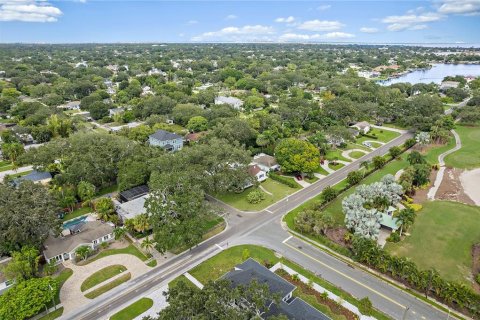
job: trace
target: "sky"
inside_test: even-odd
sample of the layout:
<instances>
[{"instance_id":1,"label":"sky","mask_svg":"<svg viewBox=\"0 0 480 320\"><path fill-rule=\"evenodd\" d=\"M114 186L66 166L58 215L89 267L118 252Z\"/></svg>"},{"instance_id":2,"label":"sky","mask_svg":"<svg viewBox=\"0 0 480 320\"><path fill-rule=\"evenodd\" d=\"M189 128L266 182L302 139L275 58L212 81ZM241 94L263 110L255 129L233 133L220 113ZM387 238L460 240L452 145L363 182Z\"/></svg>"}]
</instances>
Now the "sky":
<instances>
[{"instance_id":1,"label":"sky","mask_svg":"<svg viewBox=\"0 0 480 320\"><path fill-rule=\"evenodd\" d=\"M385 43L431 43L480 44L480 0L381 1L269 1L265 0L249 1L174 1L152 0L148 1L128 0L0 0L0 43L20 42L27 43L81 43L144 42L312 42Z\"/></svg>"}]
</instances>

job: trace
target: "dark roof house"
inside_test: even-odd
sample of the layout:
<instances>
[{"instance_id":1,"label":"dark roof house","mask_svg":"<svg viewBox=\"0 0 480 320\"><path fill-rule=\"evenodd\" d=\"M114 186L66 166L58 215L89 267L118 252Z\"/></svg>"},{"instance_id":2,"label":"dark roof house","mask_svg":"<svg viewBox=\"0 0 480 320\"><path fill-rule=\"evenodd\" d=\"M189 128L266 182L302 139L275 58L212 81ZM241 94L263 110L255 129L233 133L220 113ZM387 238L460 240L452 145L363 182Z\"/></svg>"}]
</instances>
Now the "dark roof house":
<instances>
[{"instance_id":1,"label":"dark roof house","mask_svg":"<svg viewBox=\"0 0 480 320\"><path fill-rule=\"evenodd\" d=\"M279 304L271 304L266 316L285 315L290 319L299 320L327 320L331 319L301 299L291 296L296 287L292 284L263 266L251 258L241 264L237 265L234 269L223 276L222 278L232 281L232 286L249 285L253 279L262 285L267 285L271 293L280 295L282 299Z\"/></svg>"},{"instance_id":2,"label":"dark roof house","mask_svg":"<svg viewBox=\"0 0 480 320\"><path fill-rule=\"evenodd\" d=\"M34 170L28 174L15 179L12 181L13 185L18 186L21 182L26 181L31 181L35 183L39 183L44 184L51 180L52 179L52 175L48 172L46 172Z\"/></svg>"},{"instance_id":3,"label":"dark roof house","mask_svg":"<svg viewBox=\"0 0 480 320\"><path fill-rule=\"evenodd\" d=\"M149 144L153 146L157 146L162 148L168 151L176 151L182 149L183 145L183 137L177 134L173 133L163 130L157 130L155 133L149 136Z\"/></svg>"}]
</instances>

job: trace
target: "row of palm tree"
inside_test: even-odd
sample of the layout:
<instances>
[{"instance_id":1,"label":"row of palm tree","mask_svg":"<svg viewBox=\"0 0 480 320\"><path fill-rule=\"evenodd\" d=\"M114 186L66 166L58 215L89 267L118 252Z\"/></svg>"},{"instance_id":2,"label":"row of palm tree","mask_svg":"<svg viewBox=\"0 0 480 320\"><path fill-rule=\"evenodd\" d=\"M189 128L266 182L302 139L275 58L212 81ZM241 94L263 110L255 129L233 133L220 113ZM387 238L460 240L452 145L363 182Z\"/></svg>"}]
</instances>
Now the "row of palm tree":
<instances>
[{"instance_id":1,"label":"row of palm tree","mask_svg":"<svg viewBox=\"0 0 480 320\"><path fill-rule=\"evenodd\" d=\"M476 294L468 287L465 284L444 280L435 269L421 270L417 267L415 263L404 257L391 256L374 242L368 239L360 237L355 237L352 242L352 251L356 260L391 276L396 279L425 294L425 297L433 296L454 308L460 311L469 313L472 317L477 318L480 316L480 295Z\"/></svg>"}]
</instances>

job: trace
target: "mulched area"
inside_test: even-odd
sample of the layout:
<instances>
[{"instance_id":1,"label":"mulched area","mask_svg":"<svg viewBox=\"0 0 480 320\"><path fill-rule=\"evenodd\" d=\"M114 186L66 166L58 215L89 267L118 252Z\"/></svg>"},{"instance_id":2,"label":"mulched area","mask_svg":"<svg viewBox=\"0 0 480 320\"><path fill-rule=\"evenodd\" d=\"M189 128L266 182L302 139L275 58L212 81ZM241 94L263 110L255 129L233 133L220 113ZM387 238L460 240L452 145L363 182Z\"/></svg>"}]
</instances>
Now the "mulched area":
<instances>
[{"instance_id":1,"label":"mulched area","mask_svg":"<svg viewBox=\"0 0 480 320\"><path fill-rule=\"evenodd\" d=\"M473 277L477 277L475 276L480 273L480 243L479 243L472 246L472 261L473 259L472 271ZM477 293L480 293L480 285L474 280L472 281L474 289Z\"/></svg>"},{"instance_id":2,"label":"mulched area","mask_svg":"<svg viewBox=\"0 0 480 320\"><path fill-rule=\"evenodd\" d=\"M339 227L335 228L331 228L326 230L325 236L334 242L345 247L348 247L348 245L345 241L345 234L349 231L344 227Z\"/></svg>"}]
</instances>

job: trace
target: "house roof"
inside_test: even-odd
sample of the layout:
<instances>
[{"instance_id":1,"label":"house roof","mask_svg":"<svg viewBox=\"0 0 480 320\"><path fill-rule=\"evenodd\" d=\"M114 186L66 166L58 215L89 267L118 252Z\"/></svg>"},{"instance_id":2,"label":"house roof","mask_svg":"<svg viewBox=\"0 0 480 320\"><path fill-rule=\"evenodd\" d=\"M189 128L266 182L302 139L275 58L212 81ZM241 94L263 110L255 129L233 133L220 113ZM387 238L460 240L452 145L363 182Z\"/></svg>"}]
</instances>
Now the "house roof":
<instances>
[{"instance_id":1,"label":"house roof","mask_svg":"<svg viewBox=\"0 0 480 320\"><path fill-rule=\"evenodd\" d=\"M235 269L225 274L222 278L230 280L233 286L246 285L250 284L252 280L256 280L260 284L267 284L270 293L279 294L283 299L297 287L263 266L251 258L241 264L236 266ZM331 319L301 299L295 298L287 302L282 301L278 304L272 304L266 315L266 316L279 315L286 315L289 319L302 320L327 320Z\"/></svg>"},{"instance_id":2,"label":"house roof","mask_svg":"<svg viewBox=\"0 0 480 320\"><path fill-rule=\"evenodd\" d=\"M257 164L263 165L268 167L272 167L278 164L275 158L272 156L262 153L260 153L254 157L253 162Z\"/></svg>"},{"instance_id":3,"label":"house roof","mask_svg":"<svg viewBox=\"0 0 480 320\"><path fill-rule=\"evenodd\" d=\"M218 104L218 102L228 104L243 104L243 101L237 98L233 97L221 96L219 96L215 98L215 100Z\"/></svg>"},{"instance_id":4,"label":"house roof","mask_svg":"<svg viewBox=\"0 0 480 320\"><path fill-rule=\"evenodd\" d=\"M148 196L148 194L147 194L130 201L120 204L117 208L117 212L125 219L131 219L136 217L137 216L146 212L145 207L144 208L145 201Z\"/></svg>"},{"instance_id":5,"label":"house roof","mask_svg":"<svg viewBox=\"0 0 480 320\"><path fill-rule=\"evenodd\" d=\"M112 224L99 221L86 221L79 233L62 237L58 237L56 238L50 235L47 239L44 244L45 249L44 254L47 259L49 259L63 253L70 252L82 244L88 244L95 240L111 233L114 228Z\"/></svg>"},{"instance_id":6,"label":"house roof","mask_svg":"<svg viewBox=\"0 0 480 320\"><path fill-rule=\"evenodd\" d=\"M387 214L383 213L381 215L381 219L380 224L393 230L394 231L398 229L400 227L397 225L398 219Z\"/></svg>"},{"instance_id":7,"label":"house roof","mask_svg":"<svg viewBox=\"0 0 480 320\"><path fill-rule=\"evenodd\" d=\"M206 132L197 132L195 133L189 133L185 136L185 140L190 141L198 141L201 137L205 135Z\"/></svg>"},{"instance_id":8,"label":"house roof","mask_svg":"<svg viewBox=\"0 0 480 320\"><path fill-rule=\"evenodd\" d=\"M279 294L283 298L293 291L296 287L284 279L269 270L254 260L250 258L241 264L236 266L235 269L224 275L223 278L230 280L234 286L244 285L249 285L252 280L256 280L259 284L266 284L271 292Z\"/></svg>"},{"instance_id":9,"label":"house roof","mask_svg":"<svg viewBox=\"0 0 480 320\"><path fill-rule=\"evenodd\" d=\"M371 125L368 122L364 121L360 122L359 122L353 125L353 127L356 127L360 129L363 129Z\"/></svg>"},{"instance_id":10,"label":"house roof","mask_svg":"<svg viewBox=\"0 0 480 320\"><path fill-rule=\"evenodd\" d=\"M248 174L251 176L256 176L258 173L262 171L257 165L249 165L247 171L248 169Z\"/></svg>"},{"instance_id":11,"label":"house roof","mask_svg":"<svg viewBox=\"0 0 480 320\"><path fill-rule=\"evenodd\" d=\"M48 172L44 172L35 170L30 173L24 176L22 176L13 180L13 184L17 186L18 185L23 181L30 181L35 182L53 178L52 177L52 175Z\"/></svg>"},{"instance_id":12,"label":"house roof","mask_svg":"<svg viewBox=\"0 0 480 320\"><path fill-rule=\"evenodd\" d=\"M182 136L181 136L177 134L173 133L163 130L158 130L153 134L148 137L161 141L166 141L171 140L182 139Z\"/></svg>"}]
</instances>

